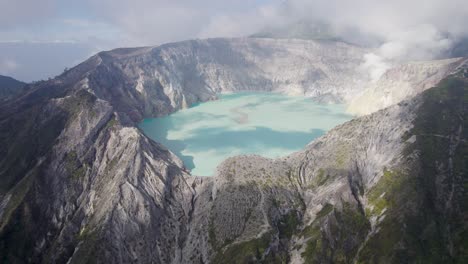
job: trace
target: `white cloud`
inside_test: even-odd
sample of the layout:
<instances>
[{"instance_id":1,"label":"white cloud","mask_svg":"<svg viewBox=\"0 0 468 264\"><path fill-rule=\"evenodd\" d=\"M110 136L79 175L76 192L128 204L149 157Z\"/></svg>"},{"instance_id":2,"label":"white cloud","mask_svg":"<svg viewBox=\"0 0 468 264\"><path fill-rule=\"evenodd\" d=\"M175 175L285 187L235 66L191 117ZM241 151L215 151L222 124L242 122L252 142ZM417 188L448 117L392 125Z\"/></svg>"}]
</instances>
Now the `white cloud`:
<instances>
[{"instance_id":1,"label":"white cloud","mask_svg":"<svg viewBox=\"0 0 468 264\"><path fill-rule=\"evenodd\" d=\"M447 53L452 46L454 39L450 36L444 35L433 26L428 24L423 24L407 30L393 32L381 46L377 50L375 53L366 54L362 68L367 70L370 77L375 82L392 64L406 61L417 60L428 60L443 57L443 54Z\"/></svg>"},{"instance_id":2,"label":"white cloud","mask_svg":"<svg viewBox=\"0 0 468 264\"><path fill-rule=\"evenodd\" d=\"M256 0L243 1L231 0L203 0L197 1L175 0L136 0L131 2L123 0L100 0L102 1L89 3L100 18L120 29L123 33L124 45L153 45L195 38L228 37L244 36L254 33L263 26L278 19L277 10L279 0L260 1Z\"/></svg>"},{"instance_id":3,"label":"white cloud","mask_svg":"<svg viewBox=\"0 0 468 264\"><path fill-rule=\"evenodd\" d=\"M365 56L362 68L367 70L371 79L376 80L392 63L411 60L428 60L443 57L446 53L459 38L468 35L468 2L464 0L395 0L391 1L361 0L348 1L344 0L289 0L286 9L289 17L311 18L329 23L344 39L353 39L352 33L356 31L380 40L380 44L375 52ZM366 43L362 37L356 41Z\"/></svg>"},{"instance_id":4,"label":"white cloud","mask_svg":"<svg viewBox=\"0 0 468 264\"><path fill-rule=\"evenodd\" d=\"M46 20L53 16L56 11L56 0L0 0L0 29L10 28L14 28L25 25L30 25L36 23L39 21Z\"/></svg>"},{"instance_id":5,"label":"white cloud","mask_svg":"<svg viewBox=\"0 0 468 264\"><path fill-rule=\"evenodd\" d=\"M287 24L297 20L324 21L334 28L336 32L346 38L356 37L356 32L374 36L388 42L402 42L405 32L418 33L418 29L425 25L437 34L450 33L451 38L468 34L468 3L464 0L395 0L391 1L381 0L261 0L240 1L236 0L201 0L197 1L177 0L136 0L132 1L122 0L82 0L78 6L86 12L86 18L81 14L75 14L73 10L77 5L69 7L56 0L0 0L0 29L11 29L30 24L31 28L40 21L47 20L51 23L39 30L50 38L52 29L56 34L55 39L67 39L63 35L69 36L75 33L76 40L87 40L92 34L94 38L115 38L111 40L117 45L152 45L200 37L228 37L249 35L258 31L263 27ZM24 39L28 31L21 34Z\"/></svg>"},{"instance_id":6,"label":"white cloud","mask_svg":"<svg viewBox=\"0 0 468 264\"><path fill-rule=\"evenodd\" d=\"M288 23L288 19L282 16L277 5L264 5L243 13L216 15L211 18L208 24L202 27L202 29L198 35L199 38L216 37L240 37L250 35L259 31L268 26L279 26Z\"/></svg>"},{"instance_id":7,"label":"white cloud","mask_svg":"<svg viewBox=\"0 0 468 264\"><path fill-rule=\"evenodd\" d=\"M0 74L3 75L9 75L19 68L20 65L14 60L10 59L3 59L1 60L0 61Z\"/></svg>"},{"instance_id":8,"label":"white cloud","mask_svg":"<svg viewBox=\"0 0 468 264\"><path fill-rule=\"evenodd\" d=\"M468 2L464 0L329 0L201 0L196 1L182 0L84 0L72 5L56 0L0 0L0 41L17 40L24 40L28 42L66 42L85 43L98 49L107 49L124 46L158 45L164 43L196 38L246 36L257 32L266 27L285 26L299 20L306 21L320 21L330 26L338 36L353 43L372 44L378 43L376 51L366 56L363 67L368 69L371 78L376 78L380 72L394 62L411 59L413 60L437 58L443 55L457 39L468 35Z\"/></svg>"}]
</instances>

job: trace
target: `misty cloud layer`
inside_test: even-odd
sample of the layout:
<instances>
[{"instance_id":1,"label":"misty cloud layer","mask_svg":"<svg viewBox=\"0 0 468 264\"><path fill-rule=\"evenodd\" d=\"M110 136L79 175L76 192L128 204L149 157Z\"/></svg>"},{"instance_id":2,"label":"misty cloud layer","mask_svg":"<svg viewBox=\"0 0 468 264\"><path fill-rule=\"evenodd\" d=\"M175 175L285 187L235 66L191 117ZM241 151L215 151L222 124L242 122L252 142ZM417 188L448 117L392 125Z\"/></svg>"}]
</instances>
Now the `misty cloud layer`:
<instances>
[{"instance_id":1,"label":"misty cloud layer","mask_svg":"<svg viewBox=\"0 0 468 264\"><path fill-rule=\"evenodd\" d=\"M408 60L425 60L444 57L459 40L468 36L468 3L464 0L396 0L392 1L358 0L351 1L343 0L252 0L248 1L226 0L202 0L198 1L168 0L86 0L71 4L67 1L51 0L0 0L0 42L56 43L63 42L89 47L87 56L99 50L125 46L145 46L196 38L249 36L266 28L293 28L298 21L312 24L319 22L325 25L340 39L357 44L374 47L375 51L365 56L362 68L369 72L371 78L376 78L393 63ZM0 52L0 74L14 72L22 67L13 57L7 59Z\"/></svg>"}]
</instances>

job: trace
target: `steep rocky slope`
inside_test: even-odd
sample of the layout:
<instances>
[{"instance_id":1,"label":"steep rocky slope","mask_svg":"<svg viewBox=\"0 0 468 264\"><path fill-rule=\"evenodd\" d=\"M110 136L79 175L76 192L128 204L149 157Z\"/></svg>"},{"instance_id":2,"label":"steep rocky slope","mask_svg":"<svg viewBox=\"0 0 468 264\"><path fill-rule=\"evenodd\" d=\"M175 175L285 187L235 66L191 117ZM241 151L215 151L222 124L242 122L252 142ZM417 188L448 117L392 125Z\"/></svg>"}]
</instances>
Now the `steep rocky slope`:
<instances>
[{"instance_id":1,"label":"steep rocky slope","mask_svg":"<svg viewBox=\"0 0 468 264\"><path fill-rule=\"evenodd\" d=\"M0 183L0 259L6 263L173 263L318 262L463 262L466 257L466 152L467 70L456 60L459 73L422 94L368 116L361 117L339 126L294 155L276 161L254 156L231 158L222 163L214 177L202 178L190 176L179 159L159 144L150 140L133 125L143 117L163 115L195 102L212 99L220 92L248 89L297 93L324 98L329 95L335 100L350 100L362 87L356 71L364 51L342 43L288 40L216 39L176 43L153 48L123 49L100 53L53 80L29 86L25 94L0 106Z\"/></svg>"},{"instance_id":2,"label":"steep rocky slope","mask_svg":"<svg viewBox=\"0 0 468 264\"><path fill-rule=\"evenodd\" d=\"M305 150L280 160L273 160L252 156L230 158L220 165L216 177L204 183L205 187L197 199L191 233L183 262L190 262L202 256L204 261L209 260L202 249L212 250L212 263L242 263L258 261L268 263L415 263L462 263L467 260L466 243L467 184L468 178L466 154L468 150L466 124L468 81L468 69L464 76L451 77L421 95L370 115L356 119L339 126L309 145ZM204 237L200 245L200 234Z\"/></svg>"},{"instance_id":3,"label":"steep rocky slope","mask_svg":"<svg viewBox=\"0 0 468 264\"><path fill-rule=\"evenodd\" d=\"M10 77L0 75L0 101L5 100L11 97L20 93L26 84L20 81L14 79Z\"/></svg>"}]
</instances>

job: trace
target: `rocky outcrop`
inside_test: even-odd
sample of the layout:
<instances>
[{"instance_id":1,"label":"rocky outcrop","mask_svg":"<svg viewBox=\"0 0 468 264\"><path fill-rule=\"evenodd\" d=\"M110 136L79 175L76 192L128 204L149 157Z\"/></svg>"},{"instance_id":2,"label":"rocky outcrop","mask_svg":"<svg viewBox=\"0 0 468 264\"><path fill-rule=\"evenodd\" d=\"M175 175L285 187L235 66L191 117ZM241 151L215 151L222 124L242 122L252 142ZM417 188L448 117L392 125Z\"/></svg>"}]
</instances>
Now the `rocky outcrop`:
<instances>
[{"instance_id":1,"label":"rocky outcrop","mask_svg":"<svg viewBox=\"0 0 468 264\"><path fill-rule=\"evenodd\" d=\"M212 99L220 92L243 90L260 90L298 93L318 97L330 95L337 100L348 100L361 87L355 71L364 50L340 43L291 40L213 39L178 43L146 48L122 49L100 53L53 80L32 85L19 97L0 106L0 167L0 259L7 263L205 263L286 262L295 263L459 261L465 256L466 230L464 222L466 185L466 136L465 127L467 72L460 66L459 74L422 94L367 116L358 118L339 126L291 156L276 160L253 156L234 157L223 162L213 177L202 178L190 176L178 158L162 146L146 137L134 124L143 117L167 114L195 102Z\"/></svg>"}]
</instances>

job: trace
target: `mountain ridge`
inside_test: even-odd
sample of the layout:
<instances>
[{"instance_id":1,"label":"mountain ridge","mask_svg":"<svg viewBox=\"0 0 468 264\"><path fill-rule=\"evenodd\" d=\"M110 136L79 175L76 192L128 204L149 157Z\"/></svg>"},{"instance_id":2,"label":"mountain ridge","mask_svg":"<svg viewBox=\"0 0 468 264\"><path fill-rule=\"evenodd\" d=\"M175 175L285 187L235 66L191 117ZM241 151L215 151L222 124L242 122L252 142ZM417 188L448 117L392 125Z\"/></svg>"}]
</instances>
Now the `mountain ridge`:
<instances>
[{"instance_id":1,"label":"mountain ridge","mask_svg":"<svg viewBox=\"0 0 468 264\"><path fill-rule=\"evenodd\" d=\"M266 85L266 90L297 88L296 84L304 81L301 91L318 96L325 92L344 97L362 88L357 85L348 91L339 91L340 77L350 79L364 52L359 50L344 51L349 46L303 41L240 40L188 41L161 49L142 48L144 52L118 60L106 53L101 53L54 79L33 85L21 96L0 106L0 142L5 148L0 151L0 256L3 261L17 263L243 263L248 261L301 263L348 262L400 262L405 260L461 260L465 256L463 235L466 229L458 220L467 211L462 202L466 173L457 170L467 162L461 158L466 147L464 123L467 103L465 99L467 71L463 60L459 62L457 75L451 76L437 88L433 88L371 114L354 119L331 130L324 136L310 143L304 150L282 159L271 160L256 156L232 157L219 165L216 176L206 178L191 176L178 158L163 146L147 138L134 124L143 117L168 114L194 102L213 99L224 88L217 86L204 87L220 76L226 80L220 84L230 89L238 84ZM316 53L348 55L345 65L334 67L332 55L328 64L309 65L307 71L341 69L333 75L308 75L306 71L294 72L316 58ZM404 226L423 218L412 208L419 208L439 221L447 210L454 216L445 223L422 222L426 233ZM422 251L413 241L428 243L441 240L451 246L436 244L429 247L440 252L439 256ZM280 58L279 63L257 73L245 71L244 66L266 65ZM428 185L401 184L423 179L420 175L431 175ZM276 83L268 78L279 72L283 74ZM450 166L450 159L457 160L452 167L453 173L444 173ZM436 141L427 143L426 136L435 132L440 136L428 138ZM447 70L441 66L441 79L446 78ZM211 69L221 69L226 72L212 75ZM314 83L317 90L307 90L308 83ZM404 193L407 200L398 199L396 193ZM448 189L440 181L452 181ZM428 240L415 234L428 234ZM291 65L291 72L281 70ZM310 57L302 58L305 49ZM427 149L433 143L440 147ZM227 57L234 47L237 52ZM449 138L450 145L442 145ZM443 229L447 235L439 236Z\"/></svg>"},{"instance_id":2,"label":"mountain ridge","mask_svg":"<svg viewBox=\"0 0 468 264\"><path fill-rule=\"evenodd\" d=\"M22 92L22 90L26 84L26 83L17 80L11 77L7 76L0 75L0 100L5 100L9 98L9 97L13 97L18 94Z\"/></svg>"}]
</instances>

